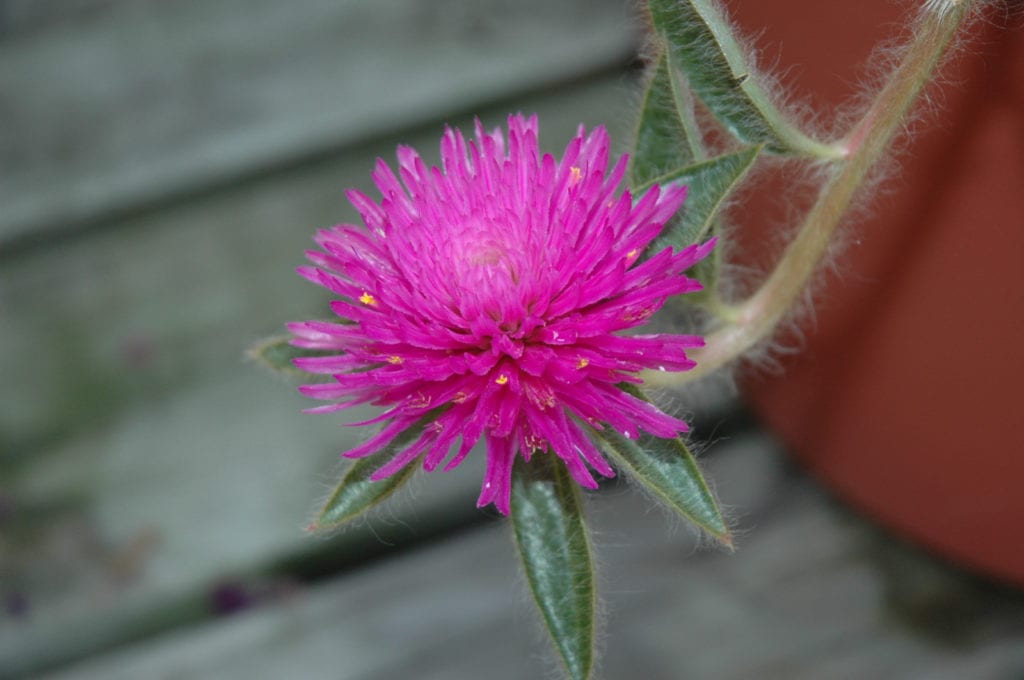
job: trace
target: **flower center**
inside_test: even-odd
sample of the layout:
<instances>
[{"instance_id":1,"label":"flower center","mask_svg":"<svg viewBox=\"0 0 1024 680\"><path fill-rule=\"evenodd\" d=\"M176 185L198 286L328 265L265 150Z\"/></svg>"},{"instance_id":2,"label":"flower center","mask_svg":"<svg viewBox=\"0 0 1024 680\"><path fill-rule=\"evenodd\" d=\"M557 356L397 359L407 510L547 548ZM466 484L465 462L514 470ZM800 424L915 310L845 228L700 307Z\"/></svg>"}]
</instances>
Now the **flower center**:
<instances>
[{"instance_id":1,"label":"flower center","mask_svg":"<svg viewBox=\"0 0 1024 680\"><path fill-rule=\"evenodd\" d=\"M485 266L492 266L499 263L502 256L502 252L499 248L492 246L487 246L482 249L474 253L470 253L467 257L468 261L474 265Z\"/></svg>"}]
</instances>

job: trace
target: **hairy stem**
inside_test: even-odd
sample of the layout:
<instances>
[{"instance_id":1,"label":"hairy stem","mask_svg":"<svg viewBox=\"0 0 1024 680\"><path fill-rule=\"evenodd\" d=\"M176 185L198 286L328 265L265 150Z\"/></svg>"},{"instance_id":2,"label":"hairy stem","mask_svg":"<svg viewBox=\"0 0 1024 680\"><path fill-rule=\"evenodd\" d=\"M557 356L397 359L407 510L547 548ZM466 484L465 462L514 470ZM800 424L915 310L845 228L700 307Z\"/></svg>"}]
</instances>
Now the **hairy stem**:
<instances>
[{"instance_id":1,"label":"hairy stem","mask_svg":"<svg viewBox=\"0 0 1024 680\"><path fill-rule=\"evenodd\" d=\"M706 346L691 353L698 364L692 371L672 374L648 371L642 376L649 386L674 386L694 381L710 374L739 357L772 334L805 289L827 251L832 234L873 166L884 155L920 91L929 81L956 31L964 22L971 4L978 0L929 0L914 28L914 38L906 47L901 61L866 112L839 144L845 153L841 160L833 162L830 175L797 235L781 256L774 270L753 295L730 309L729 322L706 336Z\"/></svg>"}]
</instances>

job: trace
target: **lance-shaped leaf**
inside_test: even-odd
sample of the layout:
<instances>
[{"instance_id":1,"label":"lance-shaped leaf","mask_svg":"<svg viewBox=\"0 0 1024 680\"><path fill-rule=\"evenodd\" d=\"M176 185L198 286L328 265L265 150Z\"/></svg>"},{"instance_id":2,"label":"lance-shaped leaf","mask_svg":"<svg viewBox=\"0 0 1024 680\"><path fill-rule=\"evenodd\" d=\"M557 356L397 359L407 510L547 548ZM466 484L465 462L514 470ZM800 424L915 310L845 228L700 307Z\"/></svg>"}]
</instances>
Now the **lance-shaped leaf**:
<instances>
[{"instance_id":1,"label":"lance-shaped leaf","mask_svg":"<svg viewBox=\"0 0 1024 680\"><path fill-rule=\"evenodd\" d=\"M662 439L645 433L635 440L628 439L610 428L595 433L604 443L603 447L620 469L624 470L673 510L713 536L724 545L731 546L732 540L728 528L693 456L683 441L677 438Z\"/></svg>"},{"instance_id":2,"label":"lance-shaped leaf","mask_svg":"<svg viewBox=\"0 0 1024 680\"><path fill-rule=\"evenodd\" d=\"M357 459L347 470L313 523L309 526L309 530L335 529L364 513L389 497L406 483L414 474L416 467L415 461L390 477L377 481L370 480L371 475L422 433L423 427L434 415L426 417L416 425L405 431L382 450L369 456Z\"/></svg>"},{"instance_id":3,"label":"lance-shaped leaf","mask_svg":"<svg viewBox=\"0 0 1024 680\"><path fill-rule=\"evenodd\" d=\"M755 161L762 147L756 146L743 149L737 152L720 156L680 169L657 178L651 184L679 183L688 185L687 199L678 218L665 227L662 233L652 244L651 252L655 252L669 245L679 249L706 238L710 234L718 211L731 191L737 186ZM637 190L637 196L646 190L646 186Z\"/></svg>"},{"instance_id":4,"label":"lance-shaped leaf","mask_svg":"<svg viewBox=\"0 0 1024 680\"><path fill-rule=\"evenodd\" d=\"M246 352L246 356L250 359L257 362L274 371L290 375L306 375L293 365L293 360L302 357L313 357L338 354L337 351L316 350L297 347L290 344L290 336L284 335L267 338L252 345Z\"/></svg>"},{"instance_id":5,"label":"lance-shaped leaf","mask_svg":"<svg viewBox=\"0 0 1024 680\"><path fill-rule=\"evenodd\" d=\"M714 498L692 454L680 438L664 439L643 433L637 440L627 438L610 428L593 431L615 463L676 512L713 536L726 546L732 547L731 535ZM632 384L620 384L619 388L640 399L647 400L646 396Z\"/></svg>"},{"instance_id":6,"label":"lance-shaped leaf","mask_svg":"<svg viewBox=\"0 0 1024 680\"><path fill-rule=\"evenodd\" d=\"M755 75L722 12L713 0L648 0L654 30L665 39L676 63L685 74L691 87L722 124L738 139L749 144L763 143L774 153L806 155L825 158L840 158L840 150L810 138L789 122L773 103Z\"/></svg>"},{"instance_id":7,"label":"lance-shaped leaf","mask_svg":"<svg viewBox=\"0 0 1024 680\"><path fill-rule=\"evenodd\" d=\"M583 517L579 490L564 468L549 455L537 454L529 464L518 460L514 472L510 513L518 549L531 591L549 632L573 680L586 680L590 675L594 657L595 617L595 580L590 546Z\"/></svg>"},{"instance_id":8,"label":"lance-shaped leaf","mask_svg":"<svg viewBox=\"0 0 1024 680\"><path fill-rule=\"evenodd\" d=\"M672 77L669 68L667 53L663 51L652 74L645 92L638 123L635 146L630 158L629 185L635 187L644 185L663 175L692 163L694 159L692 147L678 109Z\"/></svg>"}]
</instances>

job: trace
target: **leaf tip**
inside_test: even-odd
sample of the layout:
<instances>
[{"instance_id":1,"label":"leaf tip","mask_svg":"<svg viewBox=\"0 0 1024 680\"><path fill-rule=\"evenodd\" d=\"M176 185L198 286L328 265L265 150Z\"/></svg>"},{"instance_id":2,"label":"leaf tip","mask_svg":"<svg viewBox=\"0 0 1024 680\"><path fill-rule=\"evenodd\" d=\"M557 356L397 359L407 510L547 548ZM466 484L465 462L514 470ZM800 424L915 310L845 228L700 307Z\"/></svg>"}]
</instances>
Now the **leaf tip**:
<instances>
[{"instance_id":1,"label":"leaf tip","mask_svg":"<svg viewBox=\"0 0 1024 680\"><path fill-rule=\"evenodd\" d=\"M291 338L287 335L278 335L261 339L249 345L243 352L243 359L248 362L257 364L274 373L281 375L295 375L301 372L291 363L295 357L310 354L309 350L304 350L293 347L290 343Z\"/></svg>"},{"instance_id":2,"label":"leaf tip","mask_svg":"<svg viewBox=\"0 0 1024 680\"><path fill-rule=\"evenodd\" d=\"M736 549L733 536L730 531L724 531L726 532L714 536L718 543L725 548L731 553L735 553Z\"/></svg>"},{"instance_id":3,"label":"leaf tip","mask_svg":"<svg viewBox=\"0 0 1024 680\"><path fill-rule=\"evenodd\" d=\"M252 343L243 350L243 359L248 362L262 363L262 353L271 341L271 339L265 338Z\"/></svg>"}]
</instances>

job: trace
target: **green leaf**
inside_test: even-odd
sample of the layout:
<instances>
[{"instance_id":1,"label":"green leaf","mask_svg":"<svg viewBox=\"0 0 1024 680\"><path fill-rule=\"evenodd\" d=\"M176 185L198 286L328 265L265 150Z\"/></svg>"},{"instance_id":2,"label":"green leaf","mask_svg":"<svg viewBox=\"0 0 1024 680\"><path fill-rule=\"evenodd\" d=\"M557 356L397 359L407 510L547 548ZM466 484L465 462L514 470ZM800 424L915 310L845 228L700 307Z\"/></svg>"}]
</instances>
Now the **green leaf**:
<instances>
[{"instance_id":1,"label":"green leaf","mask_svg":"<svg viewBox=\"0 0 1024 680\"><path fill-rule=\"evenodd\" d=\"M644 433L636 440L628 439L608 428L595 434L607 444L604 448L618 466L626 471L673 510L713 536L727 546L731 546L731 536L714 499L691 453L680 438L663 439Z\"/></svg>"},{"instance_id":2,"label":"green leaf","mask_svg":"<svg viewBox=\"0 0 1024 680\"><path fill-rule=\"evenodd\" d=\"M369 480L372 473L390 460L399 451L403 449L422 433L426 418L401 434L381 451L357 460L348 468L309 530L326 530L335 529L369 510L392 495L412 477L416 469L416 462L411 463L390 477L377 481Z\"/></svg>"},{"instance_id":3,"label":"green leaf","mask_svg":"<svg viewBox=\"0 0 1024 680\"><path fill-rule=\"evenodd\" d=\"M609 428L594 431L598 441L620 469L624 470L673 510L713 536L727 547L732 547L731 535L714 498L692 454L680 438L664 439L643 433L637 440L629 439ZM646 401L646 397L636 387L627 384L621 386L626 392Z\"/></svg>"},{"instance_id":4,"label":"green leaf","mask_svg":"<svg viewBox=\"0 0 1024 680\"><path fill-rule=\"evenodd\" d=\"M276 372L292 375L306 375L292 364L292 360L301 357L312 357L338 354L338 351L315 350L296 347L289 344L290 336L284 335L267 338L252 345L245 353L248 358L259 363Z\"/></svg>"},{"instance_id":5,"label":"green leaf","mask_svg":"<svg viewBox=\"0 0 1024 680\"><path fill-rule=\"evenodd\" d=\"M842 155L838 149L808 137L789 122L775 106L746 61L746 57L721 11L714 0L648 0L654 30L665 39L675 62L686 75L690 86L721 123L739 140L748 144L765 144L773 153L805 155L826 158L838 158Z\"/></svg>"},{"instance_id":6,"label":"green leaf","mask_svg":"<svg viewBox=\"0 0 1024 680\"><path fill-rule=\"evenodd\" d=\"M531 462L518 461L514 470L510 514L517 545L531 591L549 632L573 680L586 680L590 675L594 657L595 613L594 570L589 542L583 517L579 490L559 460L550 455L536 454Z\"/></svg>"},{"instance_id":7,"label":"green leaf","mask_svg":"<svg viewBox=\"0 0 1024 680\"><path fill-rule=\"evenodd\" d=\"M663 185L673 182L688 185L687 198L678 218L665 227L662 233L652 244L649 252L655 252L669 245L679 249L704 239L711 233L715 218L726 198L739 183L753 164L761 150L762 146L754 146L673 171L649 183ZM637 196L647 189L645 185L637 190Z\"/></svg>"},{"instance_id":8,"label":"green leaf","mask_svg":"<svg viewBox=\"0 0 1024 680\"><path fill-rule=\"evenodd\" d=\"M694 159L687 133L678 111L667 55L663 52L659 59L646 90L640 114L636 136L636 141L630 162L629 175L629 186L643 185L673 170L691 164Z\"/></svg>"},{"instance_id":9,"label":"green leaf","mask_svg":"<svg viewBox=\"0 0 1024 680\"><path fill-rule=\"evenodd\" d=\"M705 146L703 133L697 121L696 112L696 100L692 91L685 83L685 77L680 70L670 49L664 48L664 52L675 106L686 136L694 161L704 161L708 155Z\"/></svg>"}]
</instances>

